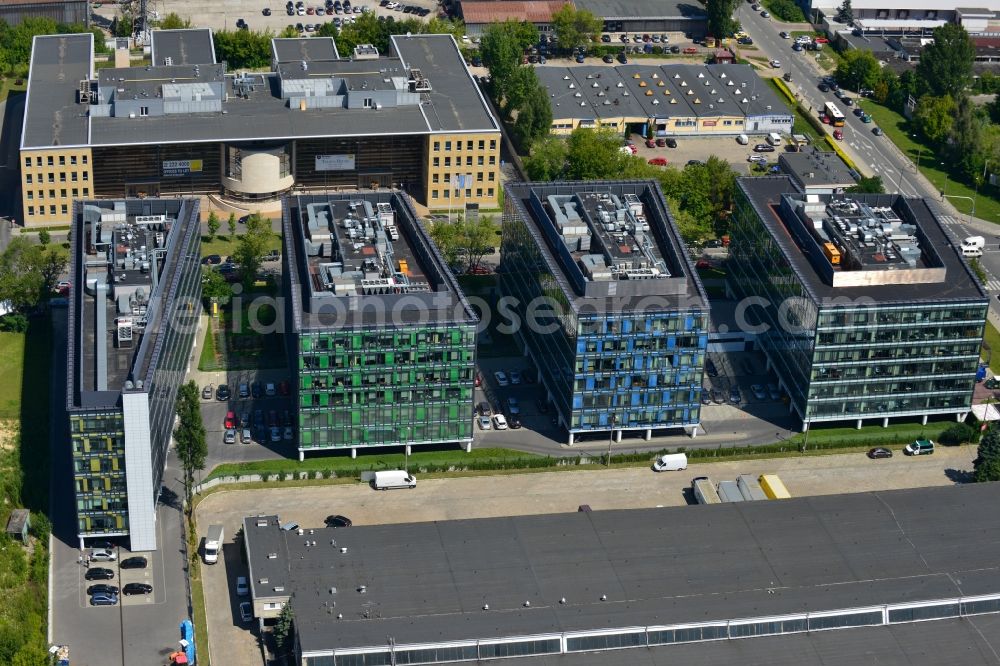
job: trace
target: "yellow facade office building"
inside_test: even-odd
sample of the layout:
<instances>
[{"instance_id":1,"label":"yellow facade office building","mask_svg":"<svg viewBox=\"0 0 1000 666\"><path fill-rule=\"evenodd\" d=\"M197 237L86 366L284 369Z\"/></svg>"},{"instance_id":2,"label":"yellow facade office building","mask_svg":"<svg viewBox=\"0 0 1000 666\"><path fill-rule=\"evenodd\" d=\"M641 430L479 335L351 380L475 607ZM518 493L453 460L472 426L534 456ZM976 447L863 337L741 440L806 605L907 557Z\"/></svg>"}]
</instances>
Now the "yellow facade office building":
<instances>
[{"instance_id":1,"label":"yellow facade office building","mask_svg":"<svg viewBox=\"0 0 1000 666\"><path fill-rule=\"evenodd\" d=\"M272 200L293 192L395 188L405 190L418 202L437 209L474 204L484 208L496 208L499 189L499 127L450 35L393 36L389 55L363 44L345 58L329 38L273 39L270 72L227 72L226 64L216 62L212 33L206 29L153 31L150 66L94 69L91 34L38 36L34 39L21 148L21 186L24 223L33 226L68 223L74 199L150 197L210 194L247 202Z\"/></svg>"}]
</instances>

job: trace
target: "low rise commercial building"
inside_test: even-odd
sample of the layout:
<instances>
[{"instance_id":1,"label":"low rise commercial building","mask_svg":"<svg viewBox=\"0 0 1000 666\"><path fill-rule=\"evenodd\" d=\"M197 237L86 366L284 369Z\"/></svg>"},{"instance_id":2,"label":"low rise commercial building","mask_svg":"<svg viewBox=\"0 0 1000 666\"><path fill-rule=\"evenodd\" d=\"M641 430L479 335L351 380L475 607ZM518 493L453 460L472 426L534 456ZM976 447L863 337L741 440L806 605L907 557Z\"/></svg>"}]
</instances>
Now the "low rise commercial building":
<instances>
[{"instance_id":1,"label":"low rise commercial building","mask_svg":"<svg viewBox=\"0 0 1000 666\"><path fill-rule=\"evenodd\" d=\"M813 422L849 421L860 427L867 418L887 425L891 417L922 417L949 414L962 421L970 410L989 298L926 200L893 195L831 195L803 194L788 176L738 179L727 267L727 286L737 297L749 299L746 315L757 331L756 340L790 397L790 407L802 420L804 430Z\"/></svg>"},{"instance_id":2,"label":"low rise commercial building","mask_svg":"<svg viewBox=\"0 0 1000 666\"><path fill-rule=\"evenodd\" d=\"M608 128L621 133L634 132L657 137L718 136L746 134L791 133L793 121L791 111L749 65L723 64L697 65L673 64L656 66L639 64L615 66L537 67L535 71L549 95L553 117L551 128L553 134L568 134L578 128Z\"/></svg>"},{"instance_id":3,"label":"low rise commercial building","mask_svg":"<svg viewBox=\"0 0 1000 666\"><path fill-rule=\"evenodd\" d=\"M90 4L85 0L8 0L0 4L0 19L10 26L17 26L27 19L45 18L65 25L74 24L90 27Z\"/></svg>"},{"instance_id":4,"label":"low rise commercial building","mask_svg":"<svg viewBox=\"0 0 1000 666\"><path fill-rule=\"evenodd\" d=\"M73 214L66 394L73 465L77 529L82 548L86 539L127 536L133 552L157 549L156 508L176 415L176 394L188 367L201 306L199 201L193 199L77 201Z\"/></svg>"},{"instance_id":5,"label":"low rise commercial building","mask_svg":"<svg viewBox=\"0 0 1000 666\"><path fill-rule=\"evenodd\" d=\"M811 146L806 146L795 152L781 152L778 162L781 170L789 176L797 189L806 194L830 194L841 193L848 188L853 187L857 182L852 171L836 153L821 151Z\"/></svg>"},{"instance_id":6,"label":"low rise commercial building","mask_svg":"<svg viewBox=\"0 0 1000 666\"><path fill-rule=\"evenodd\" d=\"M577 433L609 431L620 439L622 431L639 431L649 438L654 430L683 428L693 435L699 422L703 365L708 336L708 299L689 260L658 184L652 181L599 181L583 182L508 184L506 188L501 253L500 289L516 319L516 335L538 369L540 379L572 444Z\"/></svg>"},{"instance_id":7,"label":"low rise commercial building","mask_svg":"<svg viewBox=\"0 0 1000 666\"><path fill-rule=\"evenodd\" d=\"M299 421L299 455L326 449L350 450L354 454L358 448L456 443L471 446L477 318L403 192L388 191L322 196L297 196L286 199L283 210L284 267L286 295L286 335L291 367L297 369L295 388Z\"/></svg>"},{"instance_id":8,"label":"low rise commercial building","mask_svg":"<svg viewBox=\"0 0 1000 666\"><path fill-rule=\"evenodd\" d=\"M933 635L940 640L920 640L920 663L946 663L960 652L963 665L990 664L993 654L981 626L996 627L1000 604L1000 586L992 536L1000 524L995 512L976 511L1000 500L1000 483L687 507L617 510L369 526L283 530L278 515L258 515L243 519L243 544L249 568L250 595L256 618L272 623L288 602L294 611L295 663L304 666L379 666L519 659L525 664L739 664L740 658L720 659L718 655L760 655L751 663L769 663L779 654L788 664L826 664L834 653L838 664L897 663L917 651L912 642L894 640L908 624L913 635ZM968 633L950 633L958 621L975 625Z\"/></svg>"},{"instance_id":9,"label":"low rise commercial building","mask_svg":"<svg viewBox=\"0 0 1000 666\"><path fill-rule=\"evenodd\" d=\"M390 54L379 54L374 47L361 45L342 58L330 40L276 40L272 47L273 70L266 72L228 72L225 63L217 63L209 30L153 31L150 66L94 69L93 34L39 36L34 39L20 150L23 217L27 225L67 223L74 198L215 194L242 201L272 200L294 191L372 188L402 188L433 209L472 204L495 208L499 189L499 127L466 67L454 38L449 35L394 35Z\"/></svg>"},{"instance_id":10,"label":"low rise commercial building","mask_svg":"<svg viewBox=\"0 0 1000 666\"><path fill-rule=\"evenodd\" d=\"M533 24L542 33L552 32L552 15L566 4L589 11L603 22L602 31L606 33L682 33L693 39L699 39L705 36L707 29L707 13L700 5L674 0L639 0L627 2L623 0L602 1L590 0L574 0L568 3L561 0L450 0L455 12L464 22L469 35L480 35L490 23L507 20L523 20Z\"/></svg>"}]
</instances>

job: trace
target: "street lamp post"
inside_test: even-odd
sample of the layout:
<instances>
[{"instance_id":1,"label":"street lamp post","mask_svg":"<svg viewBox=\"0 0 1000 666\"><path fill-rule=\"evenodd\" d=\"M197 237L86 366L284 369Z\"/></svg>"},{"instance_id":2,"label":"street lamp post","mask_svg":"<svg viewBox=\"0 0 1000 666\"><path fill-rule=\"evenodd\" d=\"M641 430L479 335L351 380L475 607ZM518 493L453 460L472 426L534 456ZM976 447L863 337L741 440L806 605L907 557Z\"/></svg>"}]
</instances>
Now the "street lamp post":
<instances>
[{"instance_id":1,"label":"street lamp post","mask_svg":"<svg viewBox=\"0 0 1000 666\"><path fill-rule=\"evenodd\" d=\"M614 426L617 418L615 414L611 414L609 419L610 423L609 439L607 459L607 466L610 467L611 463L611 457L612 445L614 434Z\"/></svg>"}]
</instances>

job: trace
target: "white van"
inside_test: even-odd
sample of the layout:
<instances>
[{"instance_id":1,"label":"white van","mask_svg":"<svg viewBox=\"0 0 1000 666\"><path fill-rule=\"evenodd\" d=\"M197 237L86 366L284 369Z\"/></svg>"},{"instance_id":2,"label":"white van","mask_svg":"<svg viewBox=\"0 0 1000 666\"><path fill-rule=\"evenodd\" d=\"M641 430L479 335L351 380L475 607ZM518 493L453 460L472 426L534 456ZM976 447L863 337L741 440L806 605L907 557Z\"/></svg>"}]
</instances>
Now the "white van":
<instances>
[{"instance_id":1,"label":"white van","mask_svg":"<svg viewBox=\"0 0 1000 666\"><path fill-rule=\"evenodd\" d=\"M736 141L741 145L748 145L749 141L748 135L744 134L740 134L736 137Z\"/></svg>"},{"instance_id":2,"label":"white van","mask_svg":"<svg viewBox=\"0 0 1000 666\"><path fill-rule=\"evenodd\" d=\"M783 144L783 140L779 134L772 132L767 135L766 139L767 143L773 146L779 146Z\"/></svg>"},{"instance_id":3,"label":"white van","mask_svg":"<svg viewBox=\"0 0 1000 666\"><path fill-rule=\"evenodd\" d=\"M982 236L971 236L963 239L961 246L963 250L968 249L977 249L981 250L985 248L985 238Z\"/></svg>"},{"instance_id":4,"label":"white van","mask_svg":"<svg viewBox=\"0 0 1000 666\"><path fill-rule=\"evenodd\" d=\"M390 471L382 471L376 472L372 481L372 487L377 490L386 490L396 488L415 488L416 484L416 477L403 470L392 470Z\"/></svg>"},{"instance_id":5,"label":"white van","mask_svg":"<svg viewBox=\"0 0 1000 666\"><path fill-rule=\"evenodd\" d=\"M653 470L658 472L667 471L678 471L687 469L687 458L685 453L676 453L674 454L666 454L657 458L653 465Z\"/></svg>"},{"instance_id":6,"label":"white van","mask_svg":"<svg viewBox=\"0 0 1000 666\"><path fill-rule=\"evenodd\" d=\"M980 248L962 246L962 252L963 256L967 258L977 258L983 256L983 252Z\"/></svg>"}]
</instances>

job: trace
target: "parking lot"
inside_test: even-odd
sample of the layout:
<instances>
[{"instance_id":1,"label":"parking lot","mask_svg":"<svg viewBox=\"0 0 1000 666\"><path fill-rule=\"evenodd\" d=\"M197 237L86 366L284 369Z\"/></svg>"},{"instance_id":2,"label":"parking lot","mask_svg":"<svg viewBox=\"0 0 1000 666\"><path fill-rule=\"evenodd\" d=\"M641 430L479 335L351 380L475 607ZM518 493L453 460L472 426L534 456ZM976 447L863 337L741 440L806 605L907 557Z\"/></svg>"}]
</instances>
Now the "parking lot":
<instances>
[{"instance_id":1,"label":"parking lot","mask_svg":"<svg viewBox=\"0 0 1000 666\"><path fill-rule=\"evenodd\" d=\"M632 134L629 139L637 148L639 156L647 160L655 158L666 158L668 165L682 168L691 160L705 161L708 157L713 155L730 163L740 176L749 174L752 164L747 160L750 155L762 155L767 158L768 164L776 164L780 152L756 153L752 150L756 144L765 143L765 135L748 135L749 145L739 145L735 136L717 137L676 137L677 148L662 147L648 148L645 137L638 134Z\"/></svg>"},{"instance_id":2,"label":"parking lot","mask_svg":"<svg viewBox=\"0 0 1000 666\"><path fill-rule=\"evenodd\" d=\"M733 479L740 474L778 473L793 496L822 495L952 484L970 466L977 449L967 447L939 447L933 456L905 457L898 451L892 459L873 461L858 453L765 460L690 464L686 471L658 474L647 468L553 472L517 475L442 479L418 479L417 489L397 492L375 492L366 485L358 484L220 492L203 499L195 512L201 538L209 524L223 524L227 533L224 557L218 565L202 567L213 663L261 664L256 630L240 622L235 587L236 576L248 575L233 538L244 516L265 512L278 514L282 520L320 528L327 514L344 514L357 525L363 525L566 512L575 511L580 504L589 504L594 510L680 506L691 502L689 483L694 476L708 475L715 481Z\"/></svg>"},{"instance_id":3,"label":"parking lot","mask_svg":"<svg viewBox=\"0 0 1000 666\"><path fill-rule=\"evenodd\" d=\"M291 396L280 394L281 382L288 381L285 371L264 371L244 370L225 373L203 373L202 387L211 386L213 390L211 398L202 397L202 415L205 426L210 458L229 461L259 459L273 456L261 454L266 452L292 458L297 456L297 433L294 427L288 433L285 423L294 423L295 411ZM227 444L224 440L226 415L232 411L237 422L235 442ZM260 397L249 396L241 399L239 392L240 384L246 384L251 390L255 382L261 387ZM218 400L216 392L220 383L227 383L232 396L227 400ZM242 436L243 422L248 423L252 441L244 443ZM271 432L272 419L280 437L274 442ZM274 385L274 395L266 395L267 384Z\"/></svg>"}]
</instances>

